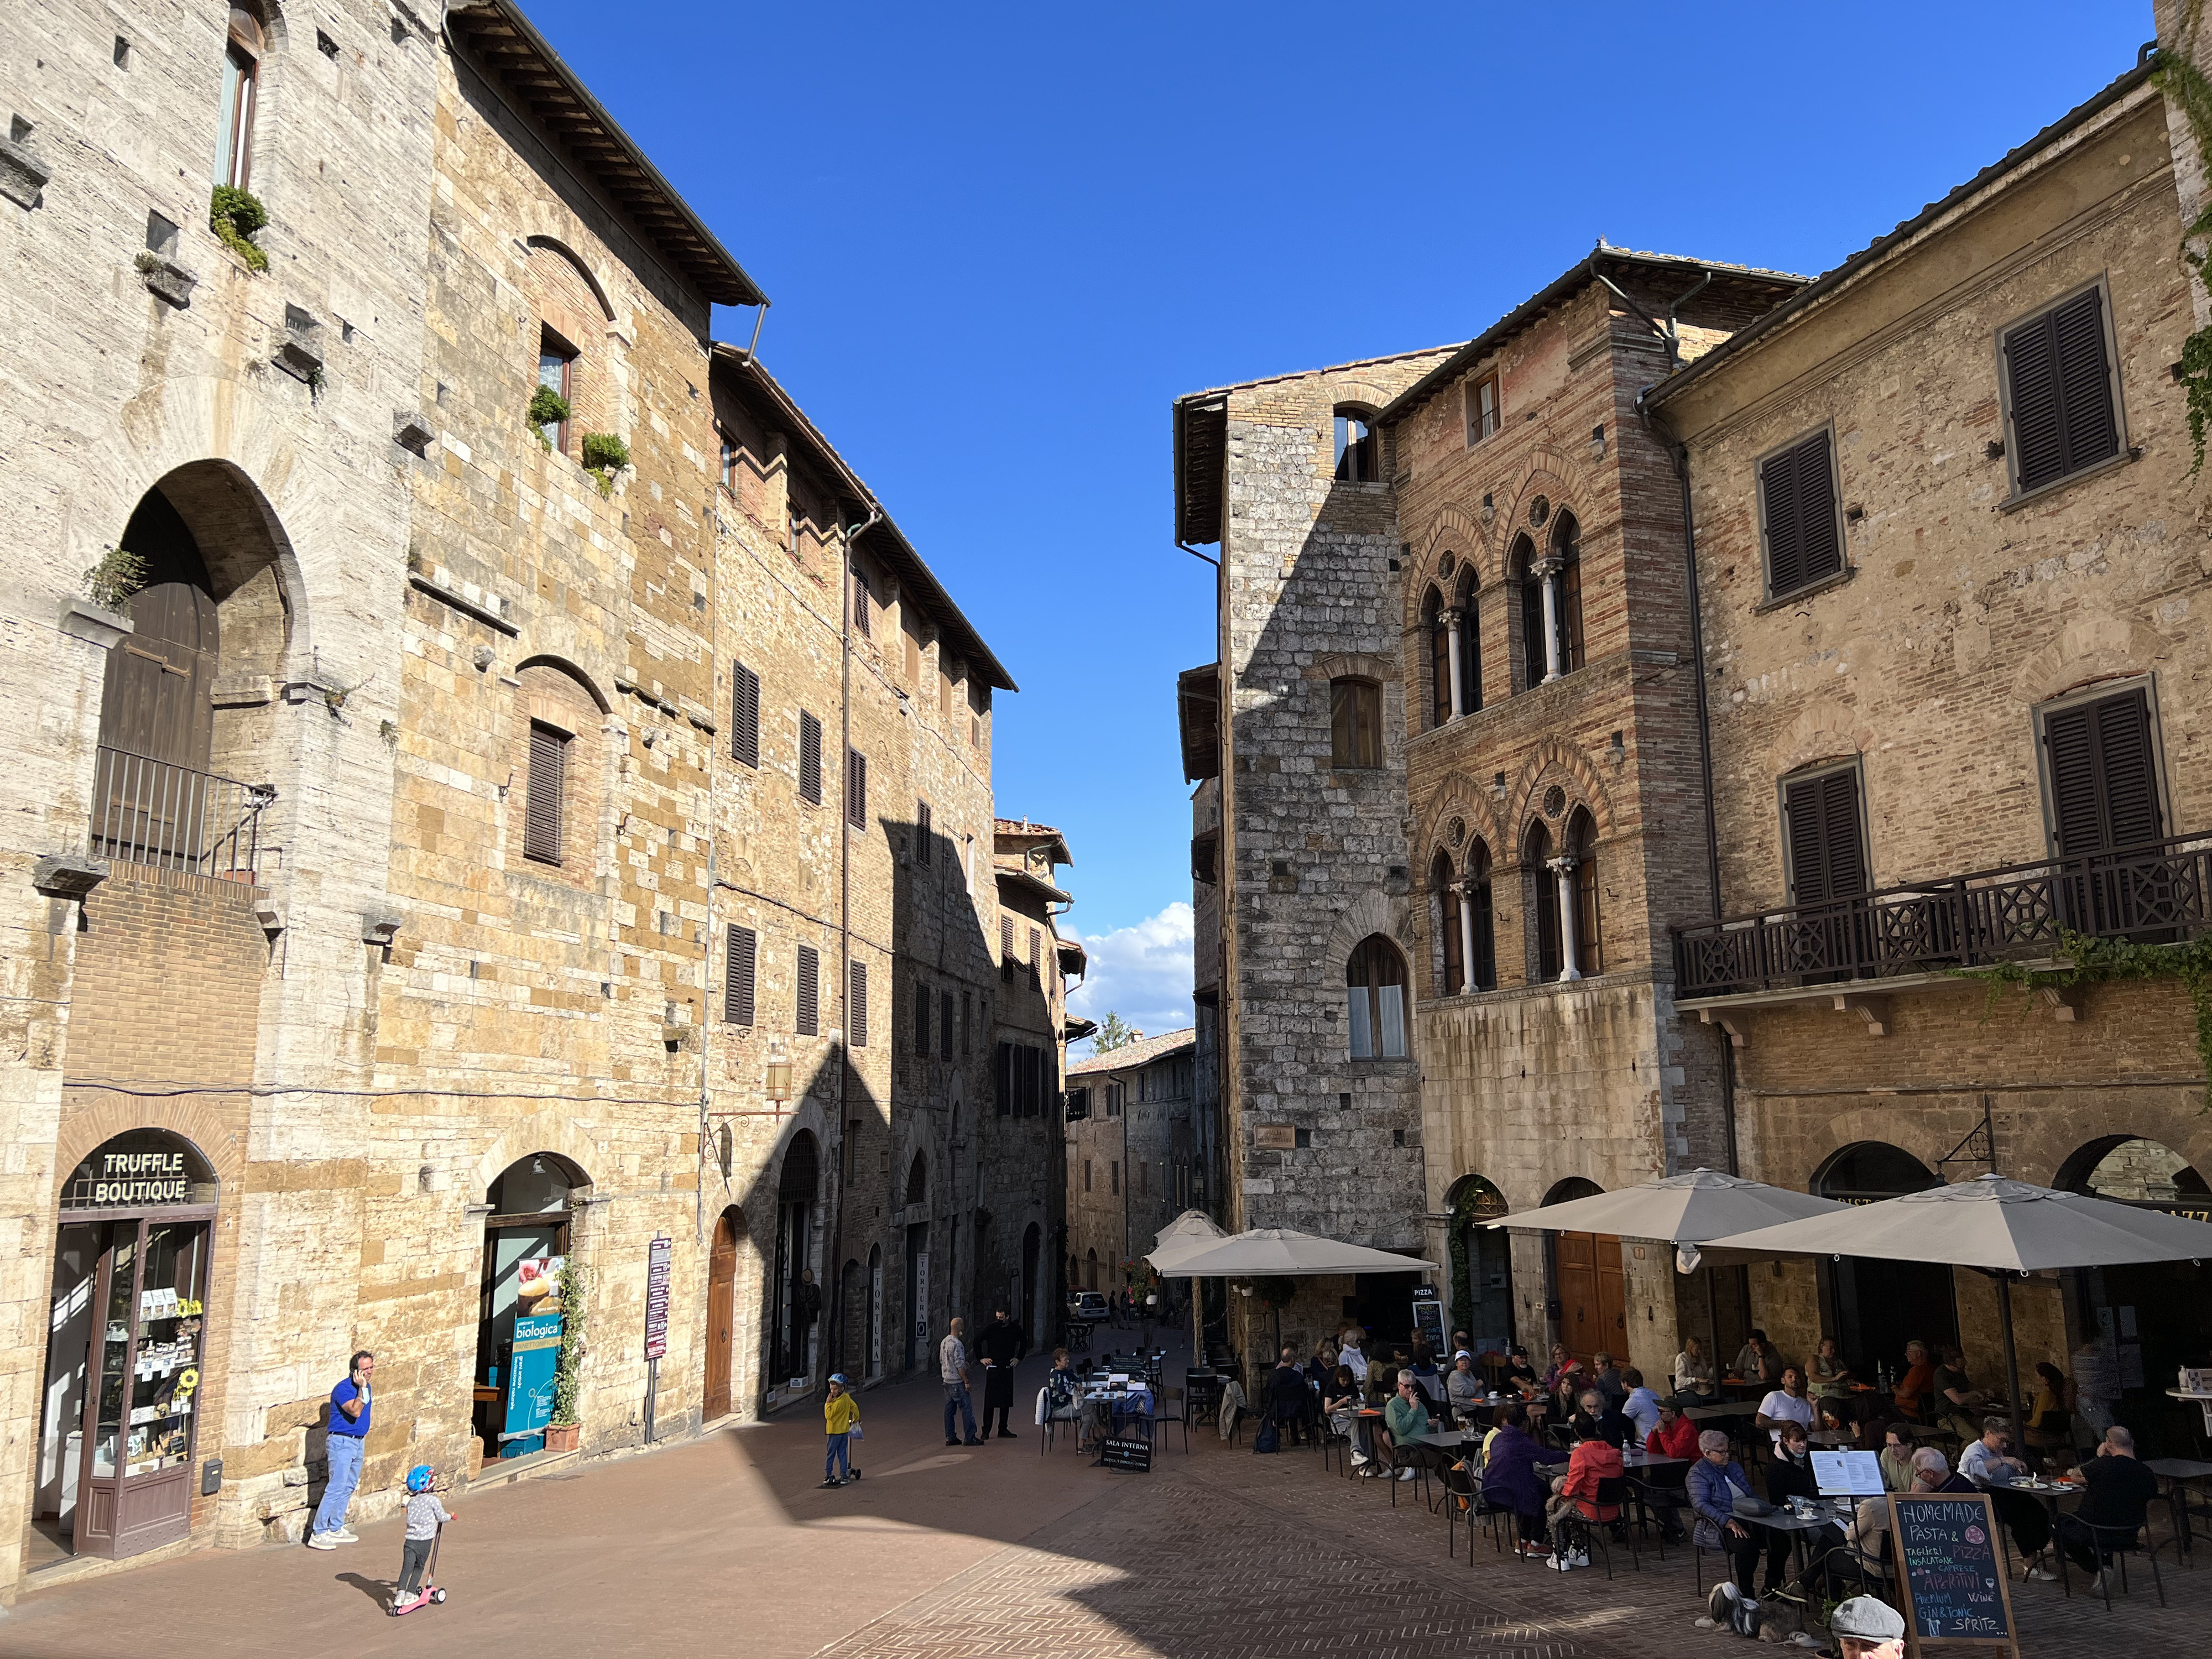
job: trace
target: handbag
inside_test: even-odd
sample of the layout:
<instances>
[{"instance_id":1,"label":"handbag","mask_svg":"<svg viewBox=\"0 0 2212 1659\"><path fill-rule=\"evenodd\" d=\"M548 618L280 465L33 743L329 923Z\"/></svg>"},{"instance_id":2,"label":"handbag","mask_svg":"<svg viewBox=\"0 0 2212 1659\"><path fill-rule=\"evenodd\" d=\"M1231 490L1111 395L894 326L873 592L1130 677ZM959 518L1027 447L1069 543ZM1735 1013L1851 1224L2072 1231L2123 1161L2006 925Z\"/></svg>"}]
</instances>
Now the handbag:
<instances>
[{"instance_id":1,"label":"handbag","mask_svg":"<svg viewBox=\"0 0 2212 1659\"><path fill-rule=\"evenodd\" d=\"M864 1428L860 1421L856 1419L847 1431L848 1441L859 1442L864 1439Z\"/></svg>"}]
</instances>

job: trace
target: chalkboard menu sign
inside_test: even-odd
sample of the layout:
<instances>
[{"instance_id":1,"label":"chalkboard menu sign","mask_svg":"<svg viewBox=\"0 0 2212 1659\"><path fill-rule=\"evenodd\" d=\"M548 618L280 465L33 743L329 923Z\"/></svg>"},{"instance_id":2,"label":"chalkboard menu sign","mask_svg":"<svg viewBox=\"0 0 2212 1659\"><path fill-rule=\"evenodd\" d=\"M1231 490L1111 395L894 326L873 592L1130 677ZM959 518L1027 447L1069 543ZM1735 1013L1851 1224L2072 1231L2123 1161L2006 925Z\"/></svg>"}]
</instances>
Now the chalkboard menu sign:
<instances>
[{"instance_id":1,"label":"chalkboard menu sign","mask_svg":"<svg viewBox=\"0 0 2212 1659\"><path fill-rule=\"evenodd\" d=\"M2004 1563L1993 1507L1985 1493L1890 1495L1891 1531L1908 1629L1908 1650L1915 1653L1930 1644L1984 1644L2018 1650Z\"/></svg>"},{"instance_id":2,"label":"chalkboard menu sign","mask_svg":"<svg viewBox=\"0 0 2212 1659\"><path fill-rule=\"evenodd\" d=\"M1102 1461L1103 1467L1148 1473L1152 1468L1152 1450L1151 1440L1142 1437L1114 1437L1104 1439Z\"/></svg>"}]
</instances>

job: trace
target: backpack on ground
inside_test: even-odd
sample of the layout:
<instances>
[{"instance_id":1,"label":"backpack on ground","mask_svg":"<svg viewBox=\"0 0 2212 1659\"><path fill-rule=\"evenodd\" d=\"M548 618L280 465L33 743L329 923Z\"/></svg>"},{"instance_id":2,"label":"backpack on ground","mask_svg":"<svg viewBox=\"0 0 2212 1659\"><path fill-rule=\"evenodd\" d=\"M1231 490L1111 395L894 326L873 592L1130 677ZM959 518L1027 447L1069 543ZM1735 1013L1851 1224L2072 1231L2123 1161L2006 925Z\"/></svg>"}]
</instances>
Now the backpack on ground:
<instances>
[{"instance_id":1,"label":"backpack on ground","mask_svg":"<svg viewBox=\"0 0 2212 1659\"><path fill-rule=\"evenodd\" d=\"M1263 1420L1255 1433L1253 1450L1255 1455L1277 1454L1280 1449L1280 1440L1279 1426L1275 1419L1271 1416Z\"/></svg>"}]
</instances>

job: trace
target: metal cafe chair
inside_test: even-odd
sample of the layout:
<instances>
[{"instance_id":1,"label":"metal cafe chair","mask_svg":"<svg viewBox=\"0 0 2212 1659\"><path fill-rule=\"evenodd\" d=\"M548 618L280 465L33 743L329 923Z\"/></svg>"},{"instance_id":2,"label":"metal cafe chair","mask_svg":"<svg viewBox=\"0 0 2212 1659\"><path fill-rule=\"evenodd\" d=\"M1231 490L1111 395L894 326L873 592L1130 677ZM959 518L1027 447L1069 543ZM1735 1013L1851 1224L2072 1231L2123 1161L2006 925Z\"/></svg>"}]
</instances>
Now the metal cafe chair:
<instances>
[{"instance_id":1,"label":"metal cafe chair","mask_svg":"<svg viewBox=\"0 0 2212 1659\"><path fill-rule=\"evenodd\" d=\"M2112 1564L2117 1563L2119 1583L2124 1595L2132 1594L2127 1578L2126 1557L2138 1553L2145 1556L2151 1566L2160 1607L2167 1606L2155 1549L2147 1543L2148 1521L2135 1528L2076 1522L2093 1534L2098 1559L2107 1568L2100 1577L2100 1585L2108 1613L2112 1607Z\"/></svg>"}]
</instances>

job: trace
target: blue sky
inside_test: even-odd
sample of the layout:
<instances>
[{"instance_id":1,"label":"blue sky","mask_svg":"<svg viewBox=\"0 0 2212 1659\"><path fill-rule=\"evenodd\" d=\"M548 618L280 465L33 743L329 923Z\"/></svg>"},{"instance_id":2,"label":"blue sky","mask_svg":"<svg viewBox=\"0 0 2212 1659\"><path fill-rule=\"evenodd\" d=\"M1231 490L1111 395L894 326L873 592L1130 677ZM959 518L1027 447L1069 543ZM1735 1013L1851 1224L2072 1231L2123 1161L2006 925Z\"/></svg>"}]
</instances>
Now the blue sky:
<instances>
[{"instance_id":1,"label":"blue sky","mask_svg":"<svg viewBox=\"0 0 2212 1659\"><path fill-rule=\"evenodd\" d=\"M525 0L532 18L773 298L761 355L877 491L1024 688L998 704L999 811L1060 824L1073 848L1072 927L1095 944L1090 1012L1113 1006L1150 1031L1188 1022L1188 805L1174 731L1174 675L1212 657L1211 572L1171 544L1169 404L1200 386L1467 338L1577 261L1596 240L1808 272L1826 270L2131 67L2154 27L2148 1L1804 6L1495 5L740 6L672 0L611 14L601 0ZM750 312L717 313L718 333L744 339Z\"/></svg>"}]
</instances>

